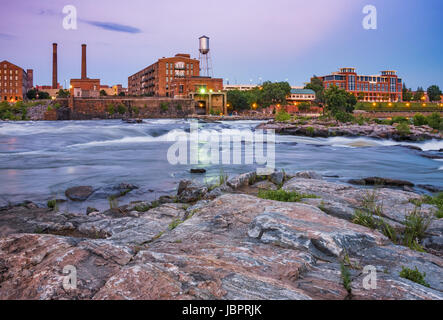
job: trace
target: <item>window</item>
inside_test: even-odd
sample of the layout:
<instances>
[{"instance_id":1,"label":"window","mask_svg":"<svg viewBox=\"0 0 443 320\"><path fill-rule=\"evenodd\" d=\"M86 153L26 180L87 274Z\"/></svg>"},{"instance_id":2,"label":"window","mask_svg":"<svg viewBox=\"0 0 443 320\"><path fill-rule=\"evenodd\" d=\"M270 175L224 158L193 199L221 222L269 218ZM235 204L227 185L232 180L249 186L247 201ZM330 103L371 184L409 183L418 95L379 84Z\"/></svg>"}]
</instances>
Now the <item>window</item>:
<instances>
[{"instance_id":1,"label":"window","mask_svg":"<svg viewBox=\"0 0 443 320\"><path fill-rule=\"evenodd\" d=\"M354 75L350 75L348 78L348 90L351 91L355 91L355 77Z\"/></svg>"},{"instance_id":2,"label":"window","mask_svg":"<svg viewBox=\"0 0 443 320\"><path fill-rule=\"evenodd\" d=\"M391 78L390 81L390 90L391 92L395 92L396 90L396 80L395 78Z\"/></svg>"}]
</instances>

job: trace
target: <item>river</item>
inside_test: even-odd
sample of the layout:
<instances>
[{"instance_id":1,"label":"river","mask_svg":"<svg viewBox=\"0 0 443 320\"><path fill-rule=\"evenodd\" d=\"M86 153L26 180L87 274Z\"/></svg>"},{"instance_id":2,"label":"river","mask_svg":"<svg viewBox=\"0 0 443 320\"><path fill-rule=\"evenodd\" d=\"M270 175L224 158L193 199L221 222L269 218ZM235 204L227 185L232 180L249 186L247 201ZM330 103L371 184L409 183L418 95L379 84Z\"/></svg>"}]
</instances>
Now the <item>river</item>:
<instances>
[{"instance_id":1,"label":"river","mask_svg":"<svg viewBox=\"0 0 443 320\"><path fill-rule=\"evenodd\" d=\"M121 204L137 199L151 200L159 196L173 193L180 179L198 179L207 183L217 179L221 172L231 175L254 170L256 165L171 165L167 159L167 151L173 143L167 140L167 133L176 130L189 130L189 120L146 120L141 124L128 124L119 120L32 122L0 122L0 206L30 200L42 205L48 200L56 198L65 198L64 192L69 186L90 185L97 190L86 204L69 202L64 206L69 210L84 210L87 204L103 209L109 206L107 198L113 187L123 182L136 185L140 187L119 200ZM276 167L291 172L313 169L330 180L344 182L351 178L376 176L407 180L417 184L426 184L443 187L443 155L439 150L443 149L443 141L430 141L419 143L402 143L386 140L376 140L365 138L312 138L292 136L277 136L275 145ZM222 131L226 134L235 129L253 129L261 122L255 121L223 121L216 123L199 123L199 129ZM189 168L199 167L207 169L206 175L190 175ZM404 147L408 145L419 147L424 151Z\"/></svg>"}]
</instances>

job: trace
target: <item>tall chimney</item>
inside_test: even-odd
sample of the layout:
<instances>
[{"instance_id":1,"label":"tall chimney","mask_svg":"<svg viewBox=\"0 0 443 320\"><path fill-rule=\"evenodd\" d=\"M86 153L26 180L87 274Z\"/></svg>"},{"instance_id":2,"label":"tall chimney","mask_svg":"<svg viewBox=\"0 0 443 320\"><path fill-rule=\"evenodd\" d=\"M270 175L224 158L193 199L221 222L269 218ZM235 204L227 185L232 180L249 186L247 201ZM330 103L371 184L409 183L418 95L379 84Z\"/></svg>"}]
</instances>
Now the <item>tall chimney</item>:
<instances>
[{"instance_id":1,"label":"tall chimney","mask_svg":"<svg viewBox=\"0 0 443 320\"><path fill-rule=\"evenodd\" d=\"M57 76L57 43L53 43L53 58L52 83L52 89L57 89L57 83L58 85Z\"/></svg>"},{"instance_id":2,"label":"tall chimney","mask_svg":"<svg viewBox=\"0 0 443 320\"><path fill-rule=\"evenodd\" d=\"M86 44L82 44L82 66L81 75L81 79L87 79L87 75L86 58Z\"/></svg>"}]
</instances>

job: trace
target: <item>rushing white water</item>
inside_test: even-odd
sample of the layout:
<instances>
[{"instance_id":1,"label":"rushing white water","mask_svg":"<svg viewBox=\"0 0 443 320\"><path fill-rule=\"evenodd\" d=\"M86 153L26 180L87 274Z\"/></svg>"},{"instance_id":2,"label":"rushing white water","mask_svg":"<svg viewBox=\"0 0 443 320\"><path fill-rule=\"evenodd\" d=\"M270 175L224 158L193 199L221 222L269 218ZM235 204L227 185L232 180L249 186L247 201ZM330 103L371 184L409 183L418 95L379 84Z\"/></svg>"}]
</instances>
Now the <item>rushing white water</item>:
<instances>
[{"instance_id":1,"label":"rushing white water","mask_svg":"<svg viewBox=\"0 0 443 320\"><path fill-rule=\"evenodd\" d=\"M199 165L208 171L204 177L190 175L189 170L192 166L174 166L168 163L166 153L172 142L168 141L168 135L177 135L189 131L189 120L147 120L142 124L128 124L118 120L100 121L16 122L0 122L0 206L9 201L14 202L30 200L42 203L51 198L57 197L64 198L64 189L76 185L91 185L98 190L91 199L98 207L107 205L106 195L111 187L122 182L132 183L141 186L139 190L130 193L123 201L144 198L149 199L174 190L178 181L183 178L203 179L209 181L219 175L221 170L230 175L253 170L256 166L246 165ZM276 136L276 166L287 171L315 170L326 176L339 176L329 179L344 181L348 179L369 176L379 176L409 180L417 184L428 184L443 187L442 157L443 141L431 141L411 143L365 138L350 138L344 137L316 138L293 136ZM254 129L260 121L222 121L215 123L199 123L199 129L222 131L224 135L236 135L238 129ZM407 148L412 146L423 151Z\"/></svg>"}]
</instances>

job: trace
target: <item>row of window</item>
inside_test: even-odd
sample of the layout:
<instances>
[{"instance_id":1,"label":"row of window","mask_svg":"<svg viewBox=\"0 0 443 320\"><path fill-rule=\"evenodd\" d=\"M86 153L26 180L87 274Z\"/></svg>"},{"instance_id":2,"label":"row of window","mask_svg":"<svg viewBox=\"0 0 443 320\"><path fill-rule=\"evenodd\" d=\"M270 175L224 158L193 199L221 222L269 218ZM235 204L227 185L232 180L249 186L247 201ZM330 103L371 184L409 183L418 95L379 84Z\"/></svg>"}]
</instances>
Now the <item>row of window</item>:
<instances>
[{"instance_id":1,"label":"row of window","mask_svg":"<svg viewBox=\"0 0 443 320\"><path fill-rule=\"evenodd\" d=\"M350 91L373 91L388 92L389 88L388 84L380 83L357 83L357 85L356 86L353 78L352 80L352 75L349 80L347 90ZM395 77L391 79L390 89L389 91L394 92L396 92L396 82ZM335 83L335 85L341 89L345 89L345 84L343 83ZM331 87L334 83L328 83L327 82L326 87L327 88Z\"/></svg>"},{"instance_id":2,"label":"row of window","mask_svg":"<svg viewBox=\"0 0 443 320\"><path fill-rule=\"evenodd\" d=\"M10 88L11 86L12 88L14 83L13 82L10 82L9 84ZM15 87L19 87L19 83L17 82L15 82L15 86ZM9 85L8 84L7 82L4 82L4 85L5 87ZM0 82L0 87L2 86L2 82Z\"/></svg>"},{"instance_id":3,"label":"row of window","mask_svg":"<svg viewBox=\"0 0 443 320\"><path fill-rule=\"evenodd\" d=\"M9 100L14 100L14 97L12 96L10 96ZM7 101L8 99L8 97L6 96L4 96L4 100ZM16 96L15 95L15 100L19 100L20 98Z\"/></svg>"},{"instance_id":4,"label":"row of window","mask_svg":"<svg viewBox=\"0 0 443 320\"><path fill-rule=\"evenodd\" d=\"M166 75L174 75L184 77L186 72L186 75L188 75L188 76L193 74L193 70L189 70L189 69L185 71L186 70L180 70L166 69Z\"/></svg>"},{"instance_id":5,"label":"row of window","mask_svg":"<svg viewBox=\"0 0 443 320\"><path fill-rule=\"evenodd\" d=\"M184 69L185 67L185 63L183 62L179 62L175 63L175 68L178 69ZM174 64L172 63L166 63L166 69L174 69ZM193 71L194 65L192 64L187 63L186 65L186 69L192 69Z\"/></svg>"},{"instance_id":6,"label":"row of window","mask_svg":"<svg viewBox=\"0 0 443 320\"><path fill-rule=\"evenodd\" d=\"M313 95L291 95L291 98L294 99L315 99L315 96Z\"/></svg>"},{"instance_id":7,"label":"row of window","mask_svg":"<svg viewBox=\"0 0 443 320\"><path fill-rule=\"evenodd\" d=\"M8 89L10 90L7 89L4 89L3 92L6 93L12 94L14 93L18 94L19 92L19 90L18 89L12 90Z\"/></svg>"},{"instance_id":8,"label":"row of window","mask_svg":"<svg viewBox=\"0 0 443 320\"><path fill-rule=\"evenodd\" d=\"M4 76L4 78L3 76L4 80L8 80L8 76ZM13 80L13 76L9 76L9 80ZM18 81L18 76L15 76L15 80ZM0 78L1 80L1 76Z\"/></svg>"},{"instance_id":9,"label":"row of window","mask_svg":"<svg viewBox=\"0 0 443 320\"><path fill-rule=\"evenodd\" d=\"M18 70L9 70L4 69L3 72L4 74L8 74L8 73L12 75L14 72L15 71L15 74L18 75ZM1 75L1 70L0 73Z\"/></svg>"}]
</instances>

